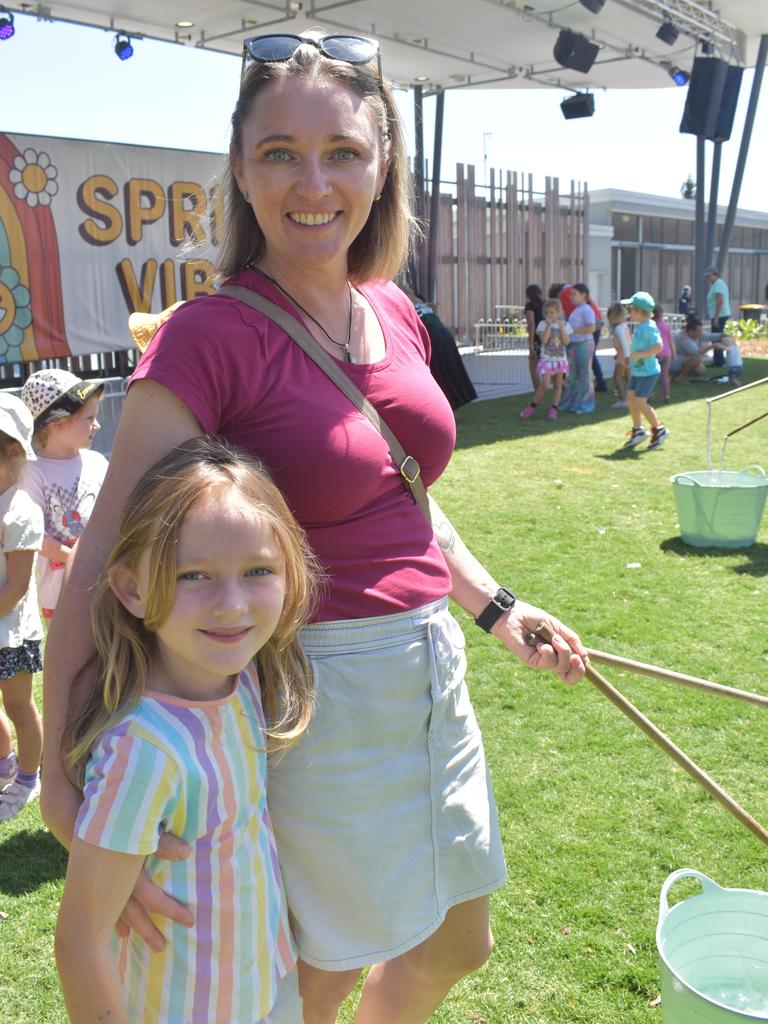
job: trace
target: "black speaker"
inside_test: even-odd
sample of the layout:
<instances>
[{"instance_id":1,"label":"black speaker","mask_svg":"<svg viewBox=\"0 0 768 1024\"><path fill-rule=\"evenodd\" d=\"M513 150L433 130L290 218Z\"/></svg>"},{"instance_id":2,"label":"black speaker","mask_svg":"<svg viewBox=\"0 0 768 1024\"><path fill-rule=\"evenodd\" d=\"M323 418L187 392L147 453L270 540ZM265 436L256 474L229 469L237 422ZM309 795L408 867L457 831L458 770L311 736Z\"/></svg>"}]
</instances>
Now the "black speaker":
<instances>
[{"instance_id":1,"label":"black speaker","mask_svg":"<svg viewBox=\"0 0 768 1024\"><path fill-rule=\"evenodd\" d=\"M722 59L711 57L695 57L679 132L692 134L713 141L726 141L731 135L743 70L738 67L731 67Z\"/></svg>"},{"instance_id":2,"label":"black speaker","mask_svg":"<svg viewBox=\"0 0 768 1024\"><path fill-rule=\"evenodd\" d=\"M554 58L561 66L586 73L590 70L599 52L599 46L578 33L563 28L559 34L553 52Z\"/></svg>"},{"instance_id":3,"label":"black speaker","mask_svg":"<svg viewBox=\"0 0 768 1024\"><path fill-rule=\"evenodd\" d=\"M724 88L712 141L723 142L729 140L732 131L743 73L743 67L728 66Z\"/></svg>"},{"instance_id":4,"label":"black speaker","mask_svg":"<svg viewBox=\"0 0 768 1024\"><path fill-rule=\"evenodd\" d=\"M560 105L563 116L567 119L579 118L593 116L595 107L594 102L594 94L580 93L564 99Z\"/></svg>"}]
</instances>

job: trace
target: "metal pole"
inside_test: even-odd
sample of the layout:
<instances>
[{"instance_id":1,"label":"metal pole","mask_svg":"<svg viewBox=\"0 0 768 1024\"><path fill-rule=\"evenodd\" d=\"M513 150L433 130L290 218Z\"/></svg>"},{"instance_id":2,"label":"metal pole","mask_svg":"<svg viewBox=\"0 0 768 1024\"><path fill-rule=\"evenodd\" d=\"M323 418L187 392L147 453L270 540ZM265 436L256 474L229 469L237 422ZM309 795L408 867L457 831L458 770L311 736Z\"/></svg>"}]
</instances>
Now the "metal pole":
<instances>
[{"instance_id":1,"label":"metal pole","mask_svg":"<svg viewBox=\"0 0 768 1024\"><path fill-rule=\"evenodd\" d=\"M704 214L704 200L706 175L705 154L705 139L701 136L696 136L696 183L695 206L695 227L694 242L695 248L693 292L697 314L701 317L705 310L706 292L704 279L706 234Z\"/></svg>"},{"instance_id":2,"label":"metal pole","mask_svg":"<svg viewBox=\"0 0 768 1024\"><path fill-rule=\"evenodd\" d=\"M707 228L707 235L705 249L705 266L713 263L714 253L714 244L717 215L717 200L719 185L722 142L718 141L714 145L712 168L711 173Z\"/></svg>"},{"instance_id":3,"label":"metal pole","mask_svg":"<svg viewBox=\"0 0 768 1024\"><path fill-rule=\"evenodd\" d=\"M436 100L430 204L427 269L426 300L430 303L436 302L437 280L437 263L439 232L440 190L441 164L445 94L442 90L436 94Z\"/></svg>"},{"instance_id":4,"label":"metal pole","mask_svg":"<svg viewBox=\"0 0 768 1024\"><path fill-rule=\"evenodd\" d=\"M722 230L717 265L721 274L727 257L737 209L739 196L759 98L768 49L768 35L762 34L755 65L754 75L737 162L726 219Z\"/></svg>"},{"instance_id":5,"label":"metal pole","mask_svg":"<svg viewBox=\"0 0 768 1024\"><path fill-rule=\"evenodd\" d=\"M413 87L414 97L414 137L415 147L413 173L415 200L415 211L419 227L423 229L425 216L424 175L424 141L423 118L423 87L419 83ZM422 279L422 238L417 238L413 248L409 268L409 276L413 290L419 294L423 294L424 283Z\"/></svg>"}]
</instances>

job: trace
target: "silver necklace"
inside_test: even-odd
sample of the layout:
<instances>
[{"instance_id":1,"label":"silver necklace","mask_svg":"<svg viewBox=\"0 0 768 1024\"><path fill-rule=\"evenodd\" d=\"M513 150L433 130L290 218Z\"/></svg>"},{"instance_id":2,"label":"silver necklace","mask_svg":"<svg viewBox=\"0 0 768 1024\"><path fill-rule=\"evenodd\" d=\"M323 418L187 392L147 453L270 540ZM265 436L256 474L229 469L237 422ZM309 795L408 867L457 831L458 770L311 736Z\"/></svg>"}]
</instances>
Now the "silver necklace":
<instances>
[{"instance_id":1,"label":"silver necklace","mask_svg":"<svg viewBox=\"0 0 768 1024\"><path fill-rule=\"evenodd\" d=\"M342 350L345 362L351 365L352 361L350 349L352 321L352 290L349 281L347 281L349 308L347 335L346 342L336 341L319 320L315 317L292 296L276 279L259 268L252 265L250 267L273 284L306 316L319 328L330 342Z\"/></svg>"}]
</instances>

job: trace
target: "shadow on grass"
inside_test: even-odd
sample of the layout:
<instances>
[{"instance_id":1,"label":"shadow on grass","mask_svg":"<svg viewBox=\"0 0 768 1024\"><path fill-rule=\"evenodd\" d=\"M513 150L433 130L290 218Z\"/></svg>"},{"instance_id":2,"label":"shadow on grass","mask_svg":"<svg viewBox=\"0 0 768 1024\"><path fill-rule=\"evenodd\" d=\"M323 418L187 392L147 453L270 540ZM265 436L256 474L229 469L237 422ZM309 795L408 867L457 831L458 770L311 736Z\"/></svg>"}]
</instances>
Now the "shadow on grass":
<instances>
[{"instance_id":1,"label":"shadow on grass","mask_svg":"<svg viewBox=\"0 0 768 1024\"><path fill-rule=\"evenodd\" d=\"M741 557L745 561L729 566L735 574L758 577L768 576L768 543L756 543L747 548L736 549L732 548L699 548L686 544L679 536L663 541L660 545L661 550L666 553L677 555L684 558L707 559L720 559L724 557L735 558Z\"/></svg>"},{"instance_id":2,"label":"shadow on grass","mask_svg":"<svg viewBox=\"0 0 768 1024\"><path fill-rule=\"evenodd\" d=\"M0 844L0 893L11 896L19 896L33 891L48 882L63 878L66 872L67 853L50 832L42 828L32 832L24 831L16 833Z\"/></svg>"},{"instance_id":3,"label":"shadow on grass","mask_svg":"<svg viewBox=\"0 0 768 1024\"><path fill-rule=\"evenodd\" d=\"M636 459L641 457L648 448L644 443L643 447L635 446L626 448L622 446L610 452L595 455L596 458L608 461L623 461Z\"/></svg>"}]
</instances>

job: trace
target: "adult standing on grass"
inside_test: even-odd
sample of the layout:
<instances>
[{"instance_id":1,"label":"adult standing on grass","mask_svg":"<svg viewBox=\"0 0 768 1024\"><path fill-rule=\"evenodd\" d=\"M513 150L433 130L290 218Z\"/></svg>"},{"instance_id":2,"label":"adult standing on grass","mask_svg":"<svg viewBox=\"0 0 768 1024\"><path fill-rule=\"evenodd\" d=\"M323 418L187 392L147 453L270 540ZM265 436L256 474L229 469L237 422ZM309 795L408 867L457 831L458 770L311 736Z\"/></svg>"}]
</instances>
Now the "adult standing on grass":
<instances>
[{"instance_id":1,"label":"adult standing on grass","mask_svg":"<svg viewBox=\"0 0 768 1024\"><path fill-rule=\"evenodd\" d=\"M713 334L720 335L724 333L726 324L731 315L730 299L728 286L721 276L716 265L710 265L705 270L705 277L709 285L706 299L707 305L707 313L711 321L711 329ZM713 366L720 367L725 365L725 355L722 349L715 348L713 355Z\"/></svg>"},{"instance_id":2,"label":"adult standing on grass","mask_svg":"<svg viewBox=\"0 0 768 1024\"><path fill-rule=\"evenodd\" d=\"M538 363L541 356L541 343L538 333L538 326L544 318L543 311L543 295L541 287L535 284L529 284L526 289L526 303L524 307L524 314L527 330L529 354L528 358L530 379L535 392L538 388L540 383L538 369Z\"/></svg>"},{"instance_id":3,"label":"adult standing on grass","mask_svg":"<svg viewBox=\"0 0 768 1024\"><path fill-rule=\"evenodd\" d=\"M325 598L301 642L313 666L317 712L304 738L269 770L269 799L298 949L305 1024L331 1024L365 965L371 964L358 1011L358 1024L415 1024L427 1020L457 980L483 963L491 950L487 897L506 877L496 814L477 725L464 682L463 637L446 608L449 595L531 667L550 668L569 684L583 676L585 651L575 633L545 613L518 600L475 560L434 502L431 527L411 498L382 438L278 325L236 298L212 295L185 304L165 322L144 356L128 393L105 483L49 635L44 813L57 836L68 842L80 797L59 769L58 746L66 711L66 688L90 648L82 607L110 549L127 494L144 469L176 444L203 433L217 433L262 457L301 523L329 579ZM393 96L381 77L377 44L366 38L309 34L248 39L225 179L226 222L219 258L220 275L276 304L300 322L378 409L431 484L447 466L456 428L450 408L428 371L428 337L410 301L390 281L406 256L410 223L409 174ZM136 894L159 914L184 919L186 913L143 881ZM557 632L552 645L527 646L527 637L542 618Z\"/></svg>"},{"instance_id":4,"label":"adult standing on grass","mask_svg":"<svg viewBox=\"0 0 768 1024\"><path fill-rule=\"evenodd\" d=\"M594 350L595 316L589 300L589 290L584 283L576 283L570 290L570 299L571 311L568 317L568 323L572 333L568 345L568 354L569 368L566 391L560 406L561 411L573 412L581 414L595 412L595 397L590 368Z\"/></svg>"},{"instance_id":5,"label":"adult standing on grass","mask_svg":"<svg viewBox=\"0 0 768 1024\"><path fill-rule=\"evenodd\" d=\"M591 364L595 390L599 392L607 392L607 387L597 353L603 324L601 310L590 296L588 301L595 317L595 326L593 334L594 345ZM566 316L569 317L574 308L573 297L573 285L559 283L551 285L548 294L548 298L558 298Z\"/></svg>"}]
</instances>

